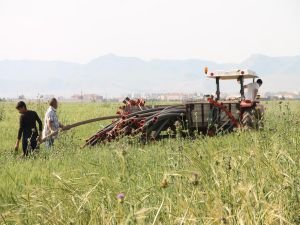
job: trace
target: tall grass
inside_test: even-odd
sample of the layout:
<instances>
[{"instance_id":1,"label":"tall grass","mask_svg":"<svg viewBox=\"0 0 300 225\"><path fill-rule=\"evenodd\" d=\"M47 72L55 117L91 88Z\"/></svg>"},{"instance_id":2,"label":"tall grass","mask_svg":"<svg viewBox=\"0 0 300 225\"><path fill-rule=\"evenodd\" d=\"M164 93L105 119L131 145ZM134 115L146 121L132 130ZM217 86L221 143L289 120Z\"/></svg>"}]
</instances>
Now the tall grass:
<instances>
[{"instance_id":1,"label":"tall grass","mask_svg":"<svg viewBox=\"0 0 300 225\"><path fill-rule=\"evenodd\" d=\"M51 152L42 148L39 154L23 159L11 150L16 137L18 116L11 103L5 103L6 116L4 121L0 122L0 179L0 224L300 224L300 176L299 164L300 128L299 124L300 102L267 102L265 129L258 132L238 132L227 135L209 138L200 136L194 140L183 139L179 137L141 146L135 139L126 138L114 143L89 149L80 149L84 137L88 137L108 122L98 123L78 128L60 136ZM59 117L65 124L98 116L110 115L115 113L116 104L78 103L63 103L59 110ZM39 105L33 102L30 107L37 110ZM124 193L124 199L116 198L119 193Z\"/></svg>"}]
</instances>

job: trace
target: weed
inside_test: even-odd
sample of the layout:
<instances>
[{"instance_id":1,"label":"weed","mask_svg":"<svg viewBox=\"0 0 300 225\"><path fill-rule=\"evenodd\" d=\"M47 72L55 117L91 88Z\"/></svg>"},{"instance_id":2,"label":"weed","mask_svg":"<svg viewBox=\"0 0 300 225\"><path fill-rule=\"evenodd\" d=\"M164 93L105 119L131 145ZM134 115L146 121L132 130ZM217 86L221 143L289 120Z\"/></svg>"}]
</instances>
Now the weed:
<instances>
[{"instance_id":1,"label":"weed","mask_svg":"<svg viewBox=\"0 0 300 225\"><path fill-rule=\"evenodd\" d=\"M39 154L24 159L14 154L10 147L14 143L18 125L18 115L12 103L1 103L5 110L6 117L0 124L0 224L295 224L299 224L300 186L299 165L300 135L299 116L300 102L283 103L269 102L265 118L264 130L249 132L238 131L234 133L214 137L198 136L194 139L182 138L180 133L186 129L177 124L177 138L172 138L144 145L132 137L127 137L115 142L97 146L93 148L80 149L84 139L111 121L86 125L59 136L52 151L48 151L42 145ZM116 104L86 103L60 103L59 116L66 124L99 116L115 114ZM44 103L34 103L29 106L43 115L47 107Z\"/></svg>"}]
</instances>

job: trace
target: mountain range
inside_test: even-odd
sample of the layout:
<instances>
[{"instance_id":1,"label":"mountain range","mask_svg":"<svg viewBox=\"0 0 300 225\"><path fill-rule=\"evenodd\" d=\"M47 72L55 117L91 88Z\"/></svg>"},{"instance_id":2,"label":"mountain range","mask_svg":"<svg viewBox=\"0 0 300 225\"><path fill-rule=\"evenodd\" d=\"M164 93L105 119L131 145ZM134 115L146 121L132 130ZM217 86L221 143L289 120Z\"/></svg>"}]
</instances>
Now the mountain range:
<instances>
[{"instance_id":1,"label":"mountain range","mask_svg":"<svg viewBox=\"0 0 300 225\"><path fill-rule=\"evenodd\" d=\"M35 96L38 94L49 94L69 96L75 93L94 93L106 96L114 96L131 93L176 92L190 92L213 93L215 89L215 85L213 81L206 78L203 71L205 66L212 70L250 69L257 72L264 82L262 89L263 92L272 91L300 91L300 56L276 57L271 57L259 54L253 55L244 61L239 63L217 63L212 61L195 59L179 60L150 60L148 61L133 57L123 57L111 54L109 54L94 59L88 63L84 64L56 61L16 60L4 60L0 61L0 97L16 97L22 94L26 96ZM236 82L229 81L224 81L221 85L221 91L232 92L239 90Z\"/></svg>"}]
</instances>

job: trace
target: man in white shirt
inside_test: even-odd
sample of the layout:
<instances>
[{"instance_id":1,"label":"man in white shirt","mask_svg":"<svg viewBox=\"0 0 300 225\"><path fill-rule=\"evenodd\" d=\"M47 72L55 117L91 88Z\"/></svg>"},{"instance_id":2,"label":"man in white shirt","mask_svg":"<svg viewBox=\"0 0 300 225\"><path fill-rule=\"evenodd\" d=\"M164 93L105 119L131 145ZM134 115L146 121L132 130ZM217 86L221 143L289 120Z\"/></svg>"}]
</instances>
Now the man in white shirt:
<instances>
[{"instance_id":1,"label":"man in white shirt","mask_svg":"<svg viewBox=\"0 0 300 225\"><path fill-rule=\"evenodd\" d=\"M47 136L56 131L60 128L64 129L64 126L58 121L58 117L57 116L56 111L58 107L58 103L56 99L54 98L52 98L49 103L49 107L46 112L45 115L44 121L43 138L47 137ZM49 148L53 146L55 137L49 137L51 138L47 138L45 142L46 147Z\"/></svg>"},{"instance_id":2,"label":"man in white shirt","mask_svg":"<svg viewBox=\"0 0 300 225\"><path fill-rule=\"evenodd\" d=\"M250 83L244 86L245 89L247 89L247 92L245 94L245 100L249 100L254 101L256 98L258 91L259 88L262 84L263 83L261 79L258 79L256 82L252 83Z\"/></svg>"}]
</instances>

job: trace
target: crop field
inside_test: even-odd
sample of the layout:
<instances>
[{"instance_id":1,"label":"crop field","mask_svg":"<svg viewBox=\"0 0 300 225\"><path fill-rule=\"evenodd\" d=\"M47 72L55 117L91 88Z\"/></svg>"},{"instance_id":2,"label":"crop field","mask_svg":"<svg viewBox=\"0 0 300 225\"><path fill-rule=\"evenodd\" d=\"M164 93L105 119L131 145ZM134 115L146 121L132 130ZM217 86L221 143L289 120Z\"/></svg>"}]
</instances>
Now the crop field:
<instances>
[{"instance_id":1,"label":"crop field","mask_svg":"<svg viewBox=\"0 0 300 225\"><path fill-rule=\"evenodd\" d=\"M15 103L0 102L0 224L130 224L274 224L300 224L300 101L272 101L265 102L266 110L264 129L259 131L239 131L227 135L211 137L199 136L195 139L178 137L174 139L166 139L145 145L139 143L135 138L127 137L116 142L89 148L81 148L87 138L111 121L98 122L76 128L60 135L52 150L46 150L42 145L39 152L26 158L22 157L21 149L16 153L13 149L17 135L19 115L15 109ZM114 115L118 104L100 103L60 103L58 111L61 122L66 124L101 116ZM48 104L41 102L30 102L28 108L37 111L42 120Z\"/></svg>"}]
</instances>

